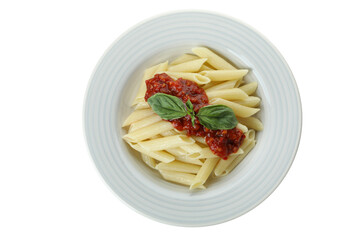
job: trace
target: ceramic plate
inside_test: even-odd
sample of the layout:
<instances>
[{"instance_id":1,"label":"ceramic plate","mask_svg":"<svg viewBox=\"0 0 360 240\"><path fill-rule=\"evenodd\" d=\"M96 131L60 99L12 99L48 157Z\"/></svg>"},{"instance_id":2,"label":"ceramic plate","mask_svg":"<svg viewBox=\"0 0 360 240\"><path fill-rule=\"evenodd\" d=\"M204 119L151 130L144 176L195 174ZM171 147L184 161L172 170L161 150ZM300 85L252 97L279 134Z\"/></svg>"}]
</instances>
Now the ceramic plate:
<instances>
[{"instance_id":1,"label":"ceramic plate","mask_svg":"<svg viewBox=\"0 0 360 240\"><path fill-rule=\"evenodd\" d=\"M135 210L151 218L164 223L183 226L204 226L220 223L242 215L257 206L272 193L286 175L294 159L300 139L302 121L301 104L295 80L284 59L271 43L251 27L234 19L216 14L204 12L180 12L160 16L147 20L129 30L114 42L99 61L92 75L88 87L84 107L84 129L89 150L97 168L106 182L121 199ZM264 130L258 133L256 146L250 153L229 175L209 183L206 190L190 191L185 187L164 181L157 172L150 169L141 161L137 153L131 150L121 137L125 134L120 124L131 112L131 103L137 92L144 69L165 60L171 60L182 53L189 52L196 46L207 46L224 56L238 67L245 67L251 69L245 81L256 81L260 84L256 94L262 98L260 118L264 125Z\"/></svg>"}]
</instances>

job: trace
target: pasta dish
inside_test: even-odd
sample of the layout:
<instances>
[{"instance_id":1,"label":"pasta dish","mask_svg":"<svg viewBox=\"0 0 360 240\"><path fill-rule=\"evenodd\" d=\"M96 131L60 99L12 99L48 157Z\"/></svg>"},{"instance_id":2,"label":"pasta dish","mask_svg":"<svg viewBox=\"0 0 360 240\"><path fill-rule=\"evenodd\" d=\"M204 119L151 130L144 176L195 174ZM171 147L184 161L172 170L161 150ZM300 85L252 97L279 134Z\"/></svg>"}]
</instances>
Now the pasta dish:
<instances>
[{"instance_id":1,"label":"pasta dish","mask_svg":"<svg viewBox=\"0 0 360 240\"><path fill-rule=\"evenodd\" d=\"M249 69L238 69L226 60L211 50L205 47L196 47L192 49L192 54L184 54L171 62L167 61L151 67L145 70L139 91L133 102L134 111L127 117L121 126L127 129L127 134L122 137L132 148L139 152L145 164L158 171L165 180L188 186L190 189L205 188L205 183L211 177L222 177L231 172L256 145L255 134L263 129L263 123L255 116L260 110L259 106L261 99L255 95L257 87L257 82L245 83L244 76L248 73Z\"/></svg>"}]
</instances>

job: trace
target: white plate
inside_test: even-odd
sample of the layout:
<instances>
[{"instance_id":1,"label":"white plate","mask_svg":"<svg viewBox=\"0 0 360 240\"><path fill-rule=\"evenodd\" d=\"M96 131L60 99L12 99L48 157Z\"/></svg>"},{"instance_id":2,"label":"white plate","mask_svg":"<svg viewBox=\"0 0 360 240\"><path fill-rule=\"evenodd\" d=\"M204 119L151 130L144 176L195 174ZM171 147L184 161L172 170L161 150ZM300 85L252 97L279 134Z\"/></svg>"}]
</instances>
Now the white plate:
<instances>
[{"instance_id":1,"label":"white plate","mask_svg":"<svg viewBox=\"0 0 360 240\"><path fill-rule=\"evenodd\" d=\"M255 207L268 197L280 183L292 164L300 140L302 116L300 99L296 84L291 72L285 61L272 44L252 28L234 19L211 13L201 12L179 12L153 18L137 25L117 39L101 58L93 73L87 90L84 108L84 130L91 155L99 171L107 183L122 200L139 212L158 221L174 225L189 226L204 226L220 223L242 215ZM247 81L258 81L259 85L257 93L262 99L261 116L265 129L257 135L258 142L254 149L235 170L227 176L211 182L206 190L198 191L190 191L184 187L162 180L156 172L148 168L121 138L125 131L119 125L132 110L130 104L137 92L144 69L148 67L186 52L196 46L207 46L222 54L239 67L251 68Z\"/></svg>"}]
</instances>

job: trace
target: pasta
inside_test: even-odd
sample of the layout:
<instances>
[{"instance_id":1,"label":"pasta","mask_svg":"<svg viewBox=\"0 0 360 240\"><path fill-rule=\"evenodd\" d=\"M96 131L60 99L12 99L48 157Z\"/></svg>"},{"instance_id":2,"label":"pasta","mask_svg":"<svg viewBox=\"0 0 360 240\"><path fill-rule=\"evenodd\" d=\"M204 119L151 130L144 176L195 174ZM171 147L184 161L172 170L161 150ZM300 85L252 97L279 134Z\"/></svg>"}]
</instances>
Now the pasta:
<instances>
[{"instance_id":1,"label":"pasta","mask_svg":"<svg viewBox=\"0 0 360 240\"><path fill-rule=\"evenodd\" d=\"M242 79L248 72L248 70L212 70L208 71L203 71L199 73L211 79L211 81L218 81L237 80Z\"/></svg>"},{"instance_id":2,"label":"pasta","mask_svg":"<svg viewBox=\"0 0 360 240\"><path fill-rule=\"evenodd\" d=\"M215 98L209 101L212 104L219 104L224 105L229 107L234 110L235 115L241 117L246 118L251 116L257 113L260 109L258 108L252 108L241 105L221 98Z\"/></svg>"},{"instance_id":3,"label":"pasta","mask_svg":"<svg viewBox=\"0 0 360 240\"><path fill-rule=\"evenodd\" d=\"M244 100L248 98L248 95L242 90L238 88L234 88L230 89L224 89L220 90L206 91L207 94L209 99L217 98L221 98L227 100Z\"/></svg>"},{"instance_id":4,"label":"pasta","mask_svg":"<svg viewBox=\"0 0 360 240\"><path fill-rule=\"evenodd\" d=\"M168 69L168 71L173 72L187 72L191 73L194 72L198 72L204 63L207 59L208 58L200 58L202 59L198 59L181 63L177 65L171 66Z\"/></svg>"},{"instance_id":5,"label":"pasta","mask_svg":"<svg viewBox=\"0 0 360 240\"><path fill-rule=\"evenodd\" d=\"M256 82L245 83L244 78L249 70L237 68L219 55L206 47L196 47L192 49L192 54L184 54L174 60L170 64L166 61L146 69L143 76L138 92L133 102L134 111L123 121L122 127L128 130L123 137L130 147L140 153L141 160L148 166L158 172L163 179L175 183L188 186L190 190L197 189L204 189L210 178L224 176L230 173L256 145L256 131L260 131L264 128L262 123L256 115L260 110L261 99L255 95L258 86ZM229 109L233 114L236 124L231 123L231 127L207 128L202 121L210 121L205 119L200 121L199 110L209 104L213 107L218 106L222 109ZM156 109L150 99L156 92L182 100L180 105L173 104L171 97L165 110ZM221 113L217 124L228 124L230 120L220 123L222 118L226 119L227 112ZM170 113L171 118L165 118L160 111L173 111L174 117ZM153 92L149 92L149 85ZM186 112L181 111L186 108Z\"/></svg>"}]
</instances>

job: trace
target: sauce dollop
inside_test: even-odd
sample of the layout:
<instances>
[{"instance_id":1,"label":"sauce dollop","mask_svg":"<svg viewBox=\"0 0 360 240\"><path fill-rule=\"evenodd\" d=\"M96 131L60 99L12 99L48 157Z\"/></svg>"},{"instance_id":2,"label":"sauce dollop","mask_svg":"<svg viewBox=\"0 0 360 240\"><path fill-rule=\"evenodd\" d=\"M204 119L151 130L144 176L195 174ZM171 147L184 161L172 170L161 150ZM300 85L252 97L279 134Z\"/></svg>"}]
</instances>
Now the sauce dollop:
<instances>
[{"instance_id":1,"label":"sauce dollop","mask_svg":"<svg viewBox=\"0 0 360 240\"><path fill-rule=\"evenodd\" d=\"M206 142L213 153L223 159L227 159L230 154L237 152L245 137L242 131L236 127L229 130L211 130L200 124L199 120L196 117L194 126L192 126L191 117L188 115L178 119L169 120L178 131L186 131L188 136L192 135L197 136L204 137ZM160 74L157 74L152 78L146 81L147 90L145 96L145 100L157 93L163 93L175 96L181 99L184 103L189 99L192 103L196 113L203 107L209 105L209 101L204 89L200 88L195 82L180 78L174 81L171 77L164 73Z\"/></svg>"}]
</instances>

